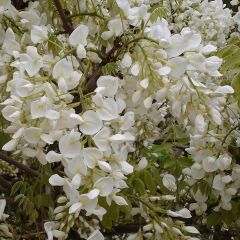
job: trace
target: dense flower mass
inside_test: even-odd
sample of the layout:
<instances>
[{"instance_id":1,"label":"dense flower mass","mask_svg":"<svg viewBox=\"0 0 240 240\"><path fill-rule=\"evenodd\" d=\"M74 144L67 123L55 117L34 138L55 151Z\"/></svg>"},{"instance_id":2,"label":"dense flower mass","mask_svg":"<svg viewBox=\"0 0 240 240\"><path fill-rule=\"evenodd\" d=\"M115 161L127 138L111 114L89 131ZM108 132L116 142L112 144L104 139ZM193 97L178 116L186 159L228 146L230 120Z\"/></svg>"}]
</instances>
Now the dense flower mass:
<instances>
[{"instance_id":1,"label":"dense flower mass","mask_svg":"<svg viewBox=\"0 0 240 240\"><path fill-rule=\"evenodd\" d=\"M8 160L8 164L0 161L0 174L10 176L3 184L3 193L0 202L0 236L4 239L20 238L33 239L65 239L74 233L82 239L102 240L107 236L114 236L118 239L155 239L159 240L182 239L192 240L203 239L201 229L218 226L223 229L231 228L224 216L234 214L231 223L239 219L240 166L238 157L240 140L239 109L239 66L240 58L227 54L232 49L240 46L238 1L231 1L232 9L220 0L209 1L203 0L170 1L142 0L92 0L62 1L58 0L18 1L0 0L0 72L2 139L2 154L15 159L20 166ZM12 201L26 210L26 215L16 214L11 206ZM118 224L134 224L134 230L118 232ZM230 73L222 71L236 61L236 69L230 69L236 80L229 79ZM29 219L29 226L19 227L17 222L23 217ZM35 232L31 232L31 224L38 222ZM221 217L218 222L213 224L210 219Z\"/></svg>"}]
</instances>

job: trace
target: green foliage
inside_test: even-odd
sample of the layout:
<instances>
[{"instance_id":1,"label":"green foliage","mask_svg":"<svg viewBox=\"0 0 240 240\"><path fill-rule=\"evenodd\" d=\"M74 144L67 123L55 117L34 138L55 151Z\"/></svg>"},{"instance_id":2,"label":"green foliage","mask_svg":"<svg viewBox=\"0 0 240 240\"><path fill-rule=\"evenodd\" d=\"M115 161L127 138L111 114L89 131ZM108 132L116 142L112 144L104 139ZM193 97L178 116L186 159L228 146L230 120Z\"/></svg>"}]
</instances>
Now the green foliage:
<instances>
[{"instance_id":1,"label":"green foliage","mask_svg":"<svg viewBox=\"0 0 240 240\"><path fill-rule=\"evenodd\" d=\"M119 70L119 65L115 62L110 62L106 64L102 69L103 74L106 75L116 75Z\"/></svg>"},{"instance_id":2,"label":"green foliage","mask_svg":"<svg viewBox=\"0 0 240 240\"><path fill-rule=\"evenodd\" d=\"M106 201L106 199L101 197L100 199L99 197L99 202L100 206L101 206L107 210L107 213L103 216L103 220L101 223L104 228L108 230L111 230L115 222L115 224L121 222L121 219L125 219L125 221L130 214L130 210L131 210L130 206L121 206L117 205L114 201L112 201L110 207ZM126 200L126 197L125 198Z\"/></svg>"},{"instance_id":3,"label":"green foliage","mask_svg":"<svg viewBox=\"0 0 240 240\"><path fill-rule=\"evenodd\" d=\"M239 227L238 224L240 212L240 204L237 200L237 202L233 202L232 207L232 209L228 211L226 210L221 209L219 212L214 212L210 213L207 217L207 225L209 228L212 227L221 226L222 224L223 223L230 228L237 228Z\"/></svg>"},{"instance_id":4,"label":"green foliage","mask_svg":"<svg viewBox=\"0 0 240 240\"><path fill-rule=\"evenodd\" d=\"M52 53L55 56L59 54L59 53L63 48L62 43L58 40L57 36L53 34L49 34L48 45L49 49Z\"/></svg>"},{"instance_id":5,"label":"green foliage","mask_svg":"<svg viewBox=\"0 0 240 240\"><path fill-rule=\"evenodd\" d=\"M214 212L210 213L207 217L207 225L210 229L210 227L214 227L218 225L220 222L220 214L216 212Z\"/></svg>"},{"instance_id":6,"label":"green foliage","mask_svg":"<svg viewBox=\"0 0 240 240\"><path fill-rule=\"evenodd\" d=\"M225 47L218 51L218 56L222 58L223 60L224 61L220 70L224 75L229 83L231 84L234 89L236 94L235 95L238 100L239 100L240 86L240 41L237 37L233 37L229 39L229 44Z\"/></svg>"},{"instance_id":7,"label":"green foliage","mask_svg":"<svg viewBox=\"0 0 240 240\"><path fill-rule=\"evenodd\" d=\"M39 178L38 178L33 182L24 180L17 181L12 187L10 192L10 196L13 197L15 204L15 209L11 209L16 212L14 213L18 220L23 218L28 221L29 228L33 224L40 219L45 218L48 216L49 209L53 207L52 195L45 193L46 187L50 186L48 183L49 174L49 170L46 166L42 166L39 171L40 173L44 171L46 175L41 174Z\"/></svg>"},{"instance_id":8,"label":"green foliage","mask_svg":"<svg viewBox=\"0 0 240 240\"><path fill-rule=\"evenodd\" d=\"M2 149L3 145L9 141L10 141L10 139L9 135L5 133L2 131L0 131L0 149Z\"/></svg>"},{"instance_id":9,"label":"green foliage","mask_svg":"<svg viewBox=\"0 0 240 240\"><path fill-rule=\"evenodd\" d=\"M153 24L154 23L160 18L161 20L161 18L165 18L165 19L167 18L169 14L168 9L158 4L153 5L149 10L149 13L151 13L150 18L150 20Z\"/></svg>"}]
</instances>

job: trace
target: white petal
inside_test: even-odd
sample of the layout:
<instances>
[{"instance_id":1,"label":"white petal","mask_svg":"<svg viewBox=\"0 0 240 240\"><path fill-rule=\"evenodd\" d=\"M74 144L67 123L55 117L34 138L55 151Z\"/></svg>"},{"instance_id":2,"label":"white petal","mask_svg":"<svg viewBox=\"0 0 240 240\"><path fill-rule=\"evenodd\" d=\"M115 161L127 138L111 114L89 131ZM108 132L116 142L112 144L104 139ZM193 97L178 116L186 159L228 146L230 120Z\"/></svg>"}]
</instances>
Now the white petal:
<instances>
[{"instance_id":1,"label":"white petal","mask_svg":"<svg viewBox=\"0 0 240 240\"><path fill-rule=\"evenodd\" d=\"M69 209L69 214L72 214L78 211L82 208L82 203L78 202L79 203L74 203Z\"/></svg>"},{"instance_id":2,"label":"white petal","mask_svg":"<svg viewBox=\"0 0 240 240\"><path fill-rule=\"evenodd\" d=\"M97 113L91 110L90 110L86 112L82 115L82 117L84 121L80 126L80 131L86 135L91 135L95 134L101 129L103 124L101 119L99 117Z\"/></svg>"},{"instance_id":3,"label":"white petal","mask_svg":"<svg viewBox=\"0 0 240 240\"><path fill-rule=\"evenodd\" d=\"M162 67L159 69L158 70L159 75L164 76L168 75L171 71L171 68L167 66L163 67Z\"/></svg>"},{"instance_id":4,"label":"white petal","mask_svg":"<svg viewBox=\"0 0 240 240\"><path fill-rule=\"evenodd\" d=\"M132 63L132 59L130 54L129 53L125 53L123 59L121 61L121 67L126 68L127 68L131 67Z\"/></svg>"},{"instance_id":5,"label":"white petal","mask_svg":"<svg viewBox=\"0 0 240 240\"><path fill-rule=\"evenodd\" d=\"M2 148L2 150L7 151L14 151L16 148L18 143L18 139L13 139L11 140L5 144Z\"/></svg>"},{"instance_id":6,"label":"white petal","mask_svg":"<svg viewBox=\"0 0 240 240\"><path fill-rule=\"evenodd\" d=\"M99 168L106 172L111 172L112 169L110 164L104 161L98 161Z\"/></svg>"},{"instance_id":7,"label":"white petal","mask_svg":"<svg viewBox=\"0 0 240 240\"><path fill-rule=\"evenodd\" d=\"M93 138L94 142L98 148L102 151L106 151L110 148L109 141L110 136L111 132L109 128L105 127L97 133Z\"/></svg>"},{"instance_id":8,"label":"white petal","mask_svg":"<svg viewBox=\"0 0 240 240\"><path fill-rule=\"evenodd\" d=\"M77 173L72 179L71 184L75 189L78 189L80 187L81 183L81 175Z\"/></svg>"},{"instance_id":9,"label":"white petal","mask_svg":"<svg viewBox=\"0 0 240 240\"><path fill-rule=\"evenodd\" d=\"M56 162L60 162L62 159L62 155L57 153L53 151L49 151L46 156L46 160L50 163Z\"/></svg>"},{"instance_id":10,"label":"white petal","mask_svg":"<svg viewBox=\"0 0 240 240\"><path fill-rule=\"evenodd\" d=\"M170 47L167 49L166 50L167 53L170 58L172 57L176 57L179 56L185 51L186 47L186 42L184 37L179 34L174 34L176 35L172 35L170 39Z\"/></svg>"},{"instance_id":11,"label":"white petal","mask_svg":"<svg viewBox=\"0 0 240 240\"><path fill-rule=\"evenodd\" d=\"M178 214L183 218L191 218L192 217L190 211L186 208L184 208L176 212Z\"/></svg>"},{"instance_id":12,"label":"white petal","mask_svg":"<svg viewBox=\"0 0 240 240\"><path fill-rule=\"evenodd\" d=\"M230 156L227 154L223 154L222 156L221 154L217 160L217 165L219 169L223 171L229 168L231 164L232 160L231 156Z\"/></svg>"},{"instance_id":13,"label":"white petal","mask_svg":"<svg viewBox=\"0 0 240 240\"><path fill-rule=\"evenodd\" d=\"M223 86L218 86L216 90L214 91L216 92L226 94L230 94L234 93L234 89L230 86L227 85Z\"/></svg>"},{"instance_id":14,"label":"white petal","mask_svg":"<svg viewBox=\"0 0 240 240\"><path fill-rule=\"evenodd\" d=\"M82 25L80 25L73 31L69 37L69 43L74 46L76 47L77 46L80 44L84 45L85 47L87 44L87 39L89 32L88 26L80 24Z\"/></svg>"},{"instance_id":15,"label":"white petal","mask_svg":"<svg viewBox=\"0 0 240 240\"><path fill-rule=\"evenodd\" d=\"M118 117L118 107L114 99L112 98L108 98L103 100L103 105L98 108L97 109L97 113L101 119L106 121L110 121Z\"/></svg>"},{"instance_id":16,"label":"white petal","mask_svg":"<svg viewBox=\"0 0 240 240\"><path fill-rule=\"evenodd\" d=\"M135 63L131 68L131 70L130 70L132 75L137 76L139 75L140 71L140 67L139 63Z\"/></svg>"},{"instance_id":17,"label":"white petal","mask_svg":"<svg viewBox=\"0 0 240 240\"><path fill-rule=\"evenodd\" d=\"M90 148L90 147L88 148L84 148L83 152L84 160L85 164L90 168L91 168L91 169L95 167L96 163L100 160L102 160L103 155L101 151L99 149L95 148Z\"/></svg>"},{"instance_id":18,"label":"white petal","mask_svg":"<svg viewBox=\"0 0 240 240\"><path fill-rule=\"evenodd\" d=\"M51 109L47 111L46 114L46 118L51 120L55 120L59 119L60 115L61 114L57 111Z\"/></svg>"},{"instance_id":19,"label":"white petal","mask_svg":"<svg viewBox=\"0 0 240 240\"><path fill-rule=\"evenodd\" d=\"M94 231L92 234L91 234L87 240L104 240L104 237L99 230Z\"/></svg>"},{"instance_id":20,"label":"white petal","mask_svg":"<svg viewBox=\"0 0 240 240\"><path fill-rule=\"evenodd\" d=\"M199 234L200 233L195 227L191 226L184 226L183 229L184 231L194 234Z\"/></svg>"},{"instance_id":21,"label":"white petal","mask_svg":"<svg viewBox=\"0 0 240 240\"><path fill-rule=\"evenodd\" d=\"M39 152L34 149L30 148L24 148L22 151L23 155L27 156L28 157L32 157L32 158L37 156L38 153Z\"/></svg>"},{"instance_id":22,"label":"white petal","mask_svg":"<svg viewBox=\"0 0 240 240\"><path fill-rule=\"evenodd\" d=\"M204 118L202 114L198 114L195 119L195 125L197 129L201 132L203 132L205 127L205 122Z\"/></svg>"},{"instance_id":23,"label":"white petal","mask_svg":"<svg viewBox=\"0 0 240 240\"><path fill-rule=\"evenodd\" d=\"M132 101L133 103L137 103L139 100L141 96L141 91L138 90L134 92L132 96Z\"/></svg>"},{"instance_id":24,"label":"white petal","mask_svg":"<svg viewBox=\"0 0 240 240\"><path fill-rule=\"evenodd\" d=\"M221 115L219 111L213 108L211 108L209 112L210 112L210 115L212 119L215 124L220 125L222 124L222 120Z\"/></svg>"},{"instance_id":25,"label":"white petal","mask_svg":"<svg viewBox=\"0 0 240 240\"><path fill-rule=\"evenodd\" d=\"M52 175L49 179L49 183L53 186L62 186L66 183L65 182L64 178L63 178L56 174Z\"/></svg>"},{"instance_id":26,"label":"white petal","mask_svg":"<svg viewBox=\"0 0 240 240\"><path fill-rule=\"evenodd\" d=\"M54 140L53 139L49 134L41 134L40 137L42 141L49 144L53 144Z\"/></svg>"},{"instance_id":27,"label":"white petal","mask_svg":"<svg viewBox=\"0 0 240 240\"><path fill-rule=\"evenodd\" d=\"M110 39L113 35L113 32L111 31L107 31L103 32L101 36L102 38L102 39L106 40Z\"/></svg>"},{"instance_id":28,"label":"white petal","mask_svg":"<svg viewBox=\"0 0 240 240\"><path fill-rule=\"evenodd\" d=\"M89 199L94 199L99 195L100 191L99 189L95 189L91 190L88 194L87 192L87 195Z\"/></svg>"},{"instance_id":29,"label":"white petal","mask_svg":"<svg viewBox=\"0 0 240 240\"><path fill-rule=\"evenodd\" d=\"M72 158L77 156L79 155L81 151L81 147L80 138L81 134L79 132L75 132L73 129L70 133L65 135L60 138L59 143L59 148L61 153L66 157Z\"/></svg>"},{"instance_id":30,"label":"white petal","mask_svg":"<svg viewBox=\"0 0 240 240\"><path fill-rule=\"evenodd\" d=\"M81 59L86 58L86 54L87 56L86 51L86 50L84 46L85 45L80 45L82 44L78 45L77 50L77 55L79 59Z\"/></svg>"},{"instance_id":31,"label":"white petal","mask_svg":"<svg viewBox=\"0 0 240 240\"><path fill-rule=\"evenodd\" d=\"M202 54L207 55L216 51L217 49L217 47L210 44L209 44L205 46L204 46L202 50Z\"/></svg>"},{"instance_id":32,"label":"white petal","mask_svg":"<svg viewBox=\"0 0 240 240\"><path fill-rule=\"evenodd\" d=\"M80 116L77 114L70 114L70 118L71 118L78 124L80 124L84 122L84 121L81 116Z\"/></svg>"},{"instance_id":33,"label":"white petal","mask_svg":"<svg viewBox=\"0 0 240 240\"><path fill-rule=\"evenodd\" d=\"M23 133L23 135L26 141L32 144L37 144L40 140L41 131L43 131L40 128L32 127L25 129Z\"/></svg>"},{"instance_id":34,"label":"white petal","mask_svg":"<svg viewBox=\"0 0 240 240\"><path fill-rule=\"evenodd\" d=\"M100 191L99 195L102 196L108 196L113 190L113 178L109 177L104 177L102 178L101 178L97 181L95 182L94 187L100 190Z\"/></svg>"},{"instance_id":35,"label":"white petal","mask_svg":"<svg viewBox=\"0 0 240 240\"><path fill-rule=\"evenodd\" d=\"M59 239L64 237L65 235L66 234L62 231L57 230L53 230L52 232L54 237Z\"/></svg>"},{"instance_id":36,"label":"white petal","mask_svg":"<svg viewBox=\"0 0 240 240\"><path fill-rule=\"evenodd\" d=\"M141 81L140 80L140 85L142 88L147 89L149 84L149 79L147 78L145 79Z\"/></svg>"},{"instance_id":37,"label":"white petal","mask_svg":"<svg viewBox=\"0 0 240 240\"><path fill-rule=\"evenodd\" d=\"M122 165L122 170L125 174L129 174L133 172L133 166L128 163L129 162L123 161L121 162L120 163L121 167Z\"/></svg>"},{"instance_id":38,"label":"white petal","mask_svg":"<svg viewBox=\"0 0 240 240\"><path fill-rule=\"evenodd\" d=\"M150 96L144 100L144 105L146 109L148 109L152 106L152 102L153 100L152 96Z\"/></svg>"},{"instance_id":39,"label":"white petal","mask_svg":"<svg viewBox=\"0 0 240 240\"><path fill-rule=\"evenodd\" d=\"M31 33L31 39L34 44L41 43L48 39L48 31L47 27L43 26L38 26L34 25L32 28Z\"/></svg>"},{"instance_id":40,"label":"white petal","mask_svg":"<svg viewBox=\"0 0 240 240\"><path fill-rule=\"evenodd\" d=\"M205 157L202 162L203 166L203 169L207 172L213 172L217 170L218 169L217 162L215 157L212 157L208 156L210 157Z\"/></svg>"},{"instance_id":41,"label":"white petal","mask_svg":"<svg viewBox=\"0 0 240 240\"><path fill-rule=\"evenodd\" d=\"M185 58L181 57L178 57L170 59L168 63L171 69L170 76L178 78L182 76L185 72L187 68L187 63Z\"/></svg>"},{"instance_id":42,"label":"white petal","mask_svg":"<svg viewBox=\"0 0 240 240\"><path fill-rule=\"evenodd\" d=\"M73 72L73 67L71 63L65 59L61 59L63 60L58 61L55 65L52 72L54 80L55 79L60 79L62 76L63 78L68 76L69 74L69 73Z\"/></svg>"},{"instance_id":43,"label":"white petal","mask_svg":"<svg viewBox=\"0 0 240 240\"><path fill-rule=\"evenodd\" d=\"M173 192L175 192L177 189L176 180L174 176L170 174L165 174L163 177L162 181L164 186L169 190Z\"/></svg>"},{"instance_id":44,"label":"white petal","mask_svg":"<svg viewBox=\"0 0 240 240\"><path fill-rule=\"evenodd\" d=\"M116 196L116 194L113 198L115 202L119 205L128 205L128 204L124 198L120 196Z\"/></svg>"},{"instance_id":45,"label":"white petal","mask_svg":"<svg viewBox=\"0 0 240 240\"><path fill-rule=\"evenodd\" d=\"M106 76L101 76L97 81L97 87L101 87L104 88L104 91L101 92L101 95L106 96L110 96L110 97L114 96L117 92L119 84L118 83L119 79L117 77L113 77L113 76L108 75Z\"/></svg>"}]
</instances>

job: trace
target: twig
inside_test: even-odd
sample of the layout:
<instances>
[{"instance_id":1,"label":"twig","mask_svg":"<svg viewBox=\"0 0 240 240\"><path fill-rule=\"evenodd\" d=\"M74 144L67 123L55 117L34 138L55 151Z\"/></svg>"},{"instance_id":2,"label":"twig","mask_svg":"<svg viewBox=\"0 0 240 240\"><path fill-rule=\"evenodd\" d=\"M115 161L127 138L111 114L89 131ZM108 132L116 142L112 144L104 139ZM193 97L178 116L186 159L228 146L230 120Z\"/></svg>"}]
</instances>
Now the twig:
<instances>
[{"instance_id":1,"label":"twig","mask_svg":"<svg viewBox=\"0 0 240 240\"><path fill-rule=\"evenodd\" d=\"M92 72L94 72L93 73L86 83L85 87L84 88L84 93L89 93L93 91L96 87L96 83L97 79L101 76L102 71L102 67L103 67L108 63L111 61L115 61L117 57L117 54L115 57L114 55L117 50L122 46L120 43L121 37L118 37L114 40L113 47L106 55L102 60L102 61L100 64L96 65Z\"/></svg>"},{"instance_id":2,"label":"twig","mask_svg":"<svg viewBox=\"0 0 240 240\"><path fill-rule=\"evenodd\" d=\"M74 18L78 17L87 16L96 17L104 20L105 18L104 17L100 15L95 12L81 12L83 13L73 14L75 15L71 15L67 18Z\"/></svg>"},{"instance_id":3,"label":"twig","mask_svg":"<svg viewBox=\"0 0 240 240\"><path fill-rule=\"evenodd\" d=\"M120 224L116 226L115 226L111 229L112 230L108 232L108 231L103 233L105 237L106 236L112 236L125 234L130 233L137 233L139 230L141 228L145 225L146 225L146 222L143 222L142 224L143 226L141 226L138 224L128 223L130 224Z\"/></svg>"},{"instance_id":4,"label":"twig","mask_svg":"<svg viewBox=\"0 0 240 240\"><path fill-rule=\"evenodd\" d=\"M37 177L38 175L38 173L36 171L29 167L11 158L5 154L1 151L0 152L0 159L2 159L4 161L8 162L8 163L13 165L29 174L32 176Z\"/></svg>"},{"instance_id":5,"label":"twig","mask_svg":"<svg viewBox=\"0 0 240 240\"><path fill-rule=\"evenodd\" d=\"M61 4L59 0L54 0L55 5L59 13L61 20L63 24L63 28L67 31L66 32L70 34L71 32L72 34L73 29L72 24L69 19L65 14L64 9L63 9Z\"/></svg>"},{"instance_id":6,"label":"twig","mask_svg":"<svg viewBox=\"0 0 240 240\"><path fill-rule=\"evenodd\" d=\"M233 131L240 127L240 124L237 125L230 130L224 138L222 142L222 145L220 146L223 146L227 139Z\"/></svg>"},{"instance_id":7,"label":"twig","mask_svg":"<svg viewBox=\"0 0 240 240\"><path fill-rule=\"evenodd\" d=\"M1 176L0 177L0 184L3 188L7 189L11 188L11 183L10 183Z\"/></svg>"}]
</instances>

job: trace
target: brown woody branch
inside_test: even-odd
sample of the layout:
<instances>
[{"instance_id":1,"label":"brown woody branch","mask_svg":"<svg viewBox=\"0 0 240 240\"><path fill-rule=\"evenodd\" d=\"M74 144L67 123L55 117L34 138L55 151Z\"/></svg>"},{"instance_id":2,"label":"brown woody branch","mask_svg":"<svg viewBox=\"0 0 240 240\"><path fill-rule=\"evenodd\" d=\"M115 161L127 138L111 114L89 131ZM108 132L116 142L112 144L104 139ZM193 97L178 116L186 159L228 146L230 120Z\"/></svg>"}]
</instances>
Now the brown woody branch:
<instances>
[{"instance_id":1,"label":"brown woody branch","mask_svg":"<svg viewBox=\"0 0 240 240\"><path fill-rule=\"evenodd\" d=\"M10 182L7 181L4 177L0 176L0 185L3 189L1 191L4 189L8 189L12 187L10 186L12 186Z\"/></svg>"},{"instance_id":2,"label":"brown woody branch","mask_svg":"<svg viewBox=\"0 0 240 240\"><path fill-rule=\"evenodd\" d=\"M101 63L94 66L92 72L94 73L90 76L91 77L87 79L86 84L84 88L84 93L89 93L93 91L96 87L96 83L97 79L101 76L102 72L102 68L108 64L109 62L113 62L117 60L118 54L115 53L122 47L121 41L121 37L117 37L114 41L113 46L113 48L108 52L104 58L103 58Z\"/></svg>"},{"instance_id":3,"label":"brown woody branch","mask_svg":"<svg viewBox=\"0 0 240 240\"><path fill-rule=\"evenodd\" d=\"M62 6L60 2L60 0L54 0L54 3L59 13L63 26L63 27L67 33L71 34L73 30L73 27L70 19L66 16L65 11Z\"/></svg>"},{"instance_id":4,"label":"brown woody branch","mask_svg":"<svg viewBox=\"0 0 240 240\"><path fill-rule=\"evenodd\" d=\"M2 151L0 151L0 159L2 159L4 161L9 163L10 164L15 166L21 170L24 171L30 175L36 177L38 176L38 173L36 171L29 167L15 160L8 156Z\"/></svg>"}]
</instances>

